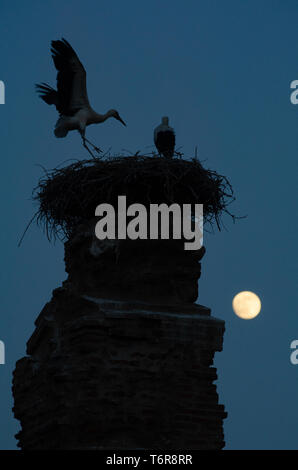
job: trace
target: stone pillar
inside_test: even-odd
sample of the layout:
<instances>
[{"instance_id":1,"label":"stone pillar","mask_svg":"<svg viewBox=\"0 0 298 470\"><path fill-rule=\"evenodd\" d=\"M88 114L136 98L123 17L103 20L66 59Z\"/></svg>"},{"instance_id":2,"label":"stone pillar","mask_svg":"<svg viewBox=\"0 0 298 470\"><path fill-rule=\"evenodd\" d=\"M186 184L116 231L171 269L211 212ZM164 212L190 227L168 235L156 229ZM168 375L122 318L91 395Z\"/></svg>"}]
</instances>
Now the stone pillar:
<instances>
[{"instance_id":1,"label":"stone pillar","mask_svg":"<svg viewBox=\"0 0 298 470\"><path fill-rule=\"evenodd\" d=\"M15 417L21 422L21 430L17 436L22 449L196 449L220 449L224 447L223 420L226 416L223 405L219 405L215 382L217 375L213 363L214 353L222 349L224 322L211 316L208 308L196 304L198 279L200 275L200 260L205 251L184 251L182 241L150 240L101 242L94 237L94 220L79 228L76 234L65 246L65 260L68 279L57 289L36 320L36 328L27 345L27 356L17 362L13 380L14 408Z\"/></svg>"}]
</instances>

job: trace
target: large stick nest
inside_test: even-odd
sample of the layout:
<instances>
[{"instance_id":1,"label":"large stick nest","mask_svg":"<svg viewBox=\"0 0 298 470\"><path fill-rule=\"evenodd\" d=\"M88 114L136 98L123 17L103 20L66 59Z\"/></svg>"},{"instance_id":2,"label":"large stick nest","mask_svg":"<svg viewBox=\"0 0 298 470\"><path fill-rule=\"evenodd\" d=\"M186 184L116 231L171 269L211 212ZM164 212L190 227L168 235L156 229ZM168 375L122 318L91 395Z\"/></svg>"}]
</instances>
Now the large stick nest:
<instances>
[{"instance_id":1,"label":"large stick nest","mask_svg":"<svg viewBox=\"0 0 298 470\"><path fill-rule=\"evenodd\" d=\"M235 220L235 216L228 211L227 207L234 199L232 187L226 177L206 168L195 158L188 160L181 158L168 159L161 157L156 157L136 155L132 156L121 156L90 160L77 161L65 167L46 171L33 192L33 199L39 202L39 208L36 214L37 223L43 226L49 239L56 238L67 239L71 236L78 225L95 216L95 208L102 203L108 203L117 208L118 196L126 195L128 205L136 202L147 206L152 203L204 204L204 222L221 229L221 215L226 212Z\"/></svg>"}]
</instances>

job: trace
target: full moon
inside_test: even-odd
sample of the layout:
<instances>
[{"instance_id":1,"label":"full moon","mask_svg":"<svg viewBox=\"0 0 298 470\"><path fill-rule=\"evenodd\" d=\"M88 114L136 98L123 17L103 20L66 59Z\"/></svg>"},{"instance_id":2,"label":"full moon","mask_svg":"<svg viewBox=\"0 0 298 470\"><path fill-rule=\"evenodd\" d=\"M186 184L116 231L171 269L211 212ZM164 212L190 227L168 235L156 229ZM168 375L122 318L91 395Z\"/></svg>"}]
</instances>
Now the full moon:
<instances>
[{"instance_id":1,"label":"full moon","mask_svg":"<svg viewBox=\"0 0 298 470\"><path fill-rule=\"evenodd\" d=\"M242 291L233 298L232 305L234 311L237 316L243 319L252 319L256 317L260 313L261 307L261 302L259 297L255 293L248 291Z\"/></svg>"}]
</instances>

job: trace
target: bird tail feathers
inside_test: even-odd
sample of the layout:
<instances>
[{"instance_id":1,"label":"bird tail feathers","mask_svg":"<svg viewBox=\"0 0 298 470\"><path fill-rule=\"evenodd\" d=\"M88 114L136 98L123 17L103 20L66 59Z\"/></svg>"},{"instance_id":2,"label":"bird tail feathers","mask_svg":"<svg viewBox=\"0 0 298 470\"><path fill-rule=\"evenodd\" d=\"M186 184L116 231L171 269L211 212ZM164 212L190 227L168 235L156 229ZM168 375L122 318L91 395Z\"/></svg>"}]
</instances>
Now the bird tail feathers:
<instances>
[{"instance_id":1,"label":"bird tail feathers","mask_svg":"<svg viewBox=\"0 0 298 470\"><path fill-rule=\"evenodd\" d=\"M68 133L68 130L70 130L66 128L66 124L64 116L60 117L56 123L54 131L54 133L57 138L61 138L65 137Z\"/></svg>"}]
</instances>

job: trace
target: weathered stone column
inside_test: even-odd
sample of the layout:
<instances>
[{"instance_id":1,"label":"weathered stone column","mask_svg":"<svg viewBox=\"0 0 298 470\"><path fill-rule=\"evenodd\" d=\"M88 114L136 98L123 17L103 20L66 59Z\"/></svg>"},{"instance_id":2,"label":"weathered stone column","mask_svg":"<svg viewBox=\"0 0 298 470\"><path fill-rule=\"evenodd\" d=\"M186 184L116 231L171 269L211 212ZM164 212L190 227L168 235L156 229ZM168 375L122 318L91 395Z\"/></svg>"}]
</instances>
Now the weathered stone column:
<instances>
[{"instance_id":1,"label":"weathered stone column","mask_svg":"<svg viewBox=\"0 0 298 470\"><path fill-rule=\"evenodd\" d=\"M220 449L224 447L223 420L226 416L223 405L218 404L218 396L214 382L217 378L216 369L212 366L215 351L222 350L224 322L211 316L208 308L196 304L198 279L200 275L200 260L204 253L204 248L199 251L184 251L182 241L148 241L98 241L94 234L94 220L79 228L65 246L65 259L68 278L53 294L51 301L45 306L36 321L36 328L27 345L27 356L18 361L14 374L13 388L15 417L21 422L21 430L17 436L21 449L131 449L136 448L183 449Z\"/></svg>"}]
</instances>

